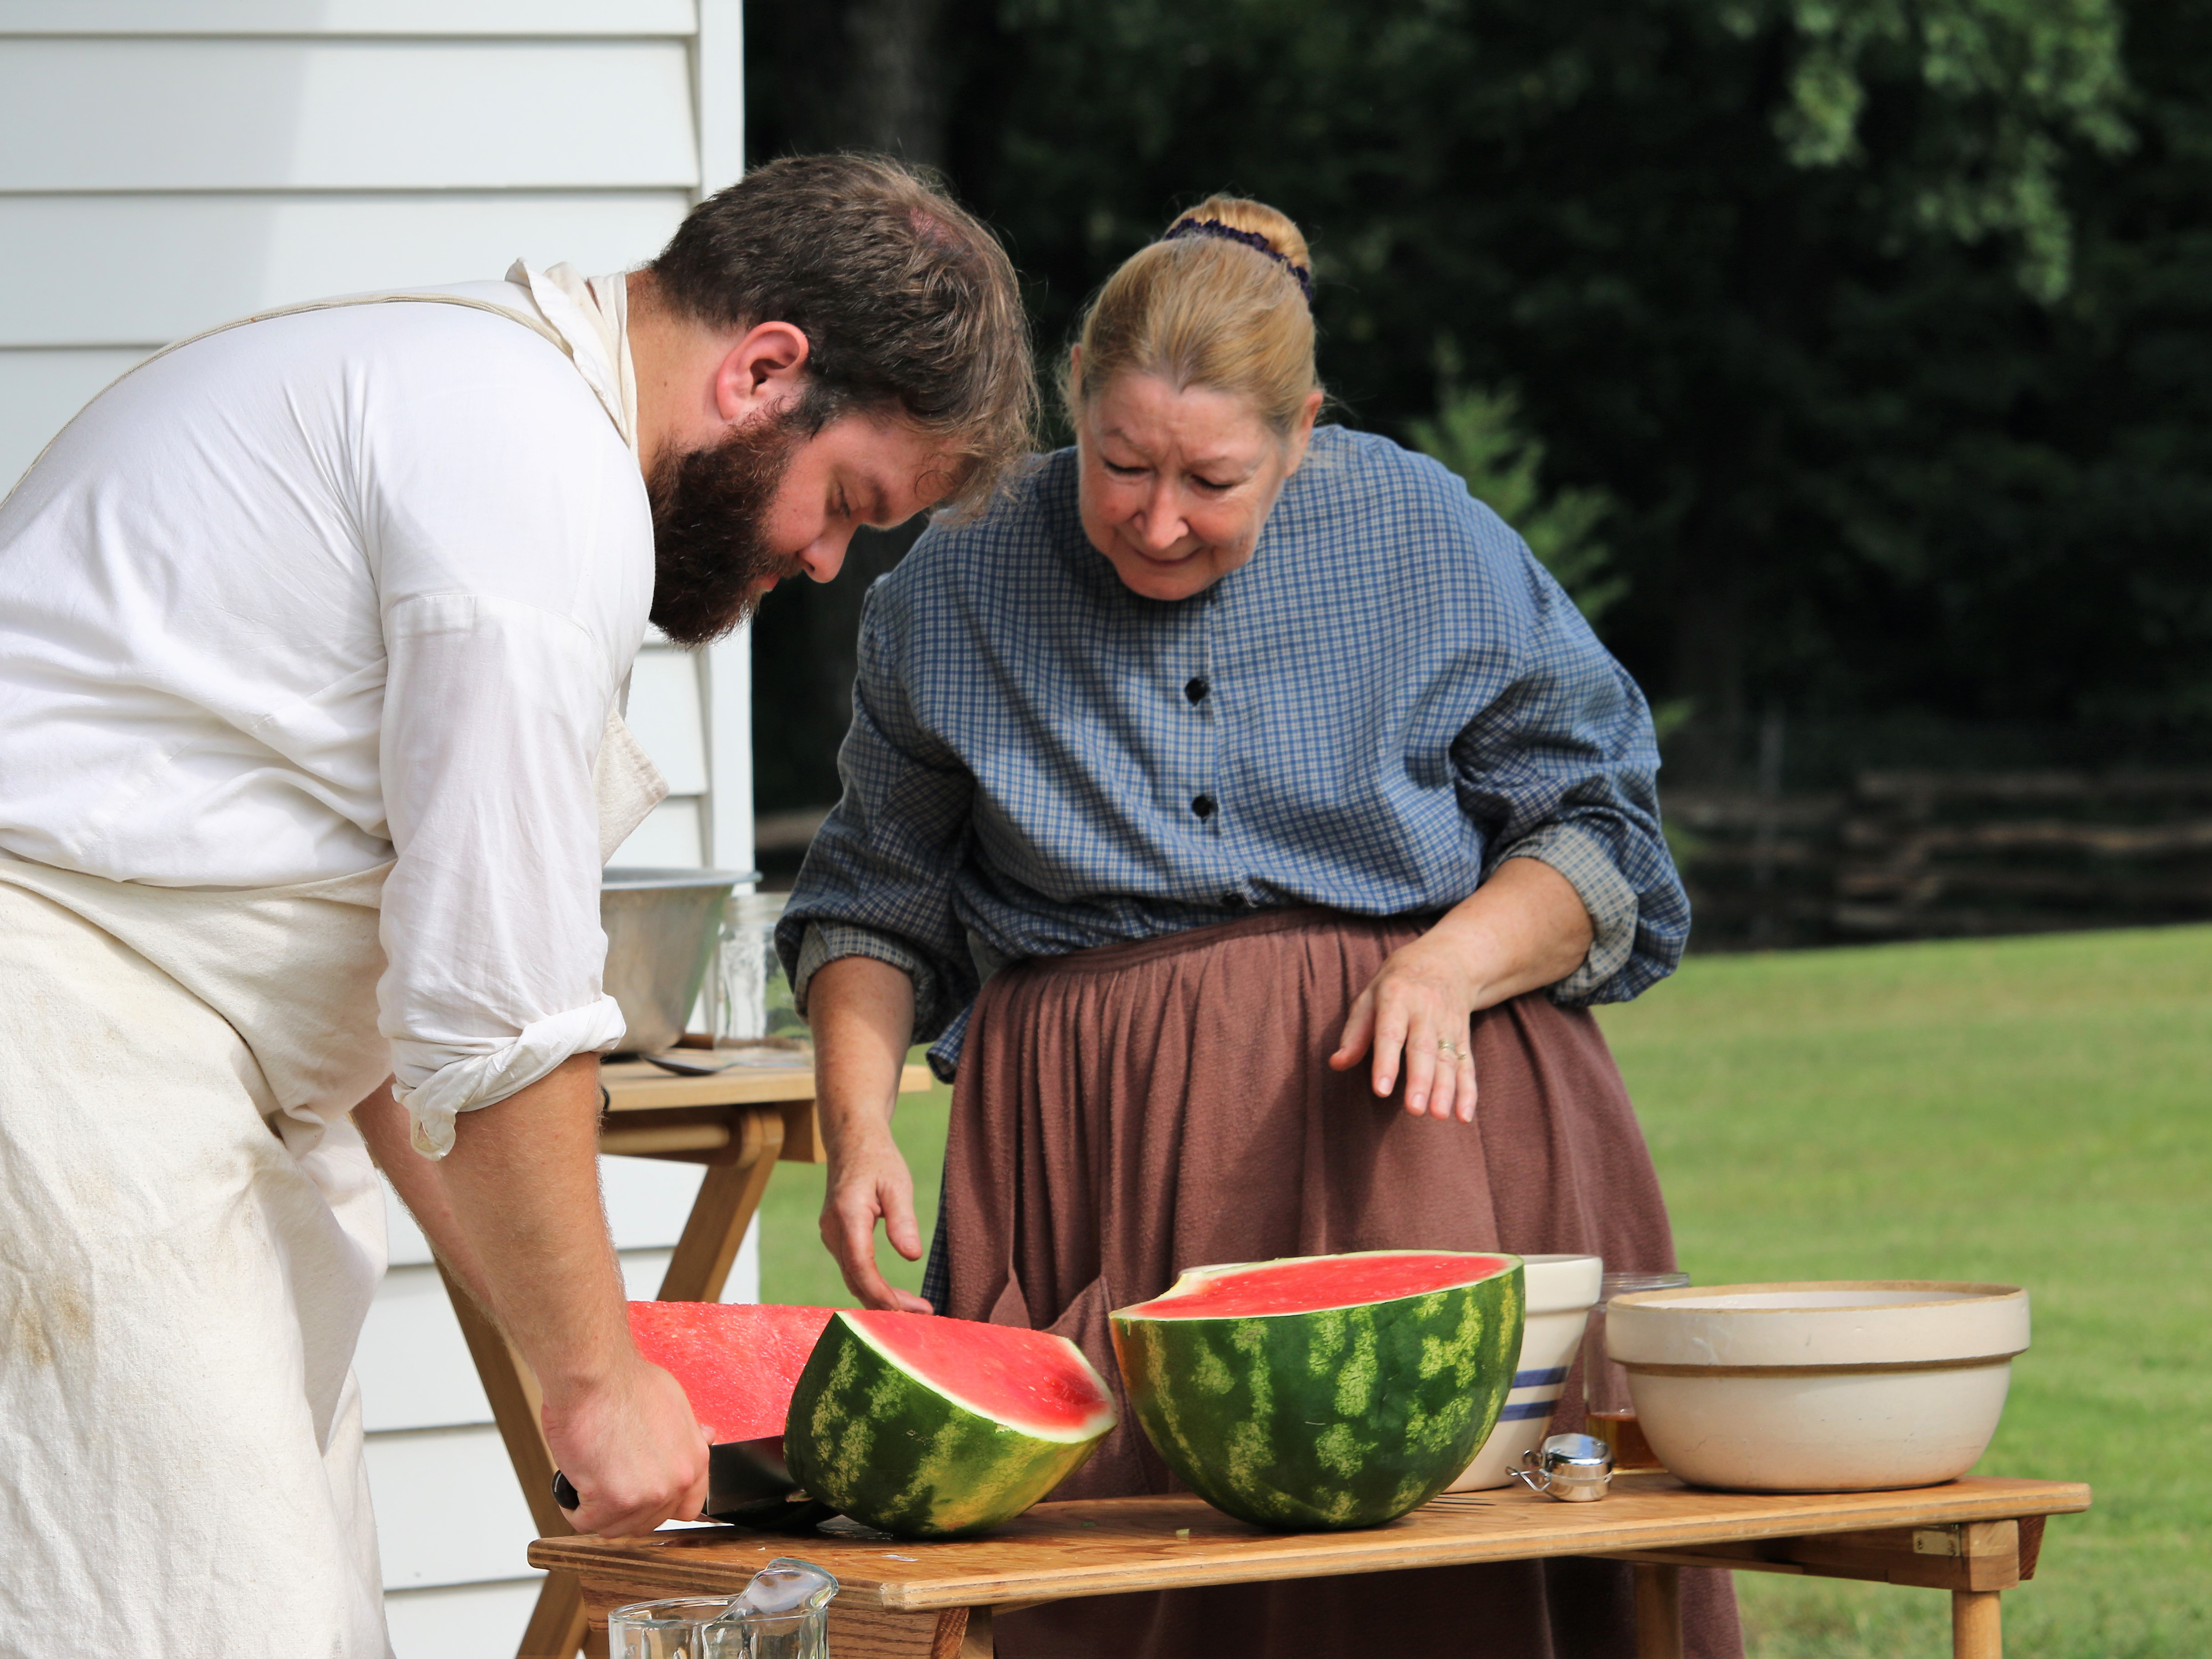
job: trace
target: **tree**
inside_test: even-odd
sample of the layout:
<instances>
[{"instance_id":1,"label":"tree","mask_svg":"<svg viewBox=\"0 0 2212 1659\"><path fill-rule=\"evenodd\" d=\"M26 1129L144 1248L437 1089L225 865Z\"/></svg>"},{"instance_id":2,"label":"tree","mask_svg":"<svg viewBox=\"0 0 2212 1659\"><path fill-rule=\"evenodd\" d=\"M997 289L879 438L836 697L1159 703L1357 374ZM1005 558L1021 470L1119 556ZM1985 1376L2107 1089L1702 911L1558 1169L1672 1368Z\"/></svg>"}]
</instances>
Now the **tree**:
<instances>
[{"instance_id":1,"label":"tree","mask_svg":"<svg viewBox=\"0 0 2212 1659\"><path fill-rule=\"evenodd\" d=\"M1085 295L1177 209L1220 187L1261 196L1297 216L1316 246L1323 372L1346 420L1405 438L1451 414L1436 346L1445 337L1468 387L1514 387L1539 499L1601 489L1610 571L1629 587L1600 617L1606 639L1658 698L1686 699L1723 735L1771 704L1805 716L2019 719L2097 728L2115 742L2193 741L2212 732L2212 602L2203 579L2212 358L2212 0L2132 0L2124 37L2118 0L944 0L945 162L957 188L1006 234L1055 356Z\"/></svg>"},{"instance_id":2,"label":"tree","mask_svg":"<svg viewBox=\"0 0 2212 1659\"><path fill-rule=\"evenodd\" d=\"M1533 552L1593 624L1626 594L1627 582L1611 569L1609 550L1596 532L1613 507L1602 490L1567 487L1546 495L1540 483L1544 447L1521 429L1517 398L1511 392L1456 387L1447 381L1443 403L1435 418L1409 422L1412 442L1459 477L1473 495L1518 531Z\"/></svg>"}]
</instances>

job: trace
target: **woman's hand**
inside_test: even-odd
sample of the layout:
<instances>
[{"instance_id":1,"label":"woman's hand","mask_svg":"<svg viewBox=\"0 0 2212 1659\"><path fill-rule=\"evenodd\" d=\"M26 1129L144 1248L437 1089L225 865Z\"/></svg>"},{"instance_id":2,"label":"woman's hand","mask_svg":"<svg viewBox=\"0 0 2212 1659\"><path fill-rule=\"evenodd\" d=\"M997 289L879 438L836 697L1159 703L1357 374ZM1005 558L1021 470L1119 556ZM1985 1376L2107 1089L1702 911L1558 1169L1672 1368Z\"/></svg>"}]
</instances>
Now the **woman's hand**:
<instances>
[{"instance_id":1,"label":"woman's hand","mask_svg":"<svg viewBox=\"0 0 2212 1659\"><path fill-rule=\"evenodd\" d=\"M1336 1071L1349 1070L1373 1048L1372 1085L1376 1097L1388 1097L1396 1086L1402 1059L1406 1086L1405 1109L1411 1115L1474 1121L1478 1085L1469 1038L1471 1015L1480 1006L1484 981L1468 969L1465 954L1442 925L1394 953L1352 1006L1339 1048L1328 1061Z\"/></svg>"},{"instance_id":2,"label":"woman's hand","mask_svg":"<svg viewBox=\"0 0 2212 1659\"><path fill-rule=\"evenodd\" d=\"M832 960L816 973L808 993L808 1015L816 1042L817 1107L828 1157L828 1184L820 1223L821 1236L852 1292L871 1309L932 1312L929 1303L889 1285L876 1266L874 1237L880 1218L894 1247L908 1260L920 1259L921 1244L914 1210L911 1176L890 1133L901 1067L913 1029L915 988L904 971L880 961L857 956Z\"/></svg>"},{"instance_id":3,"label":"woman's hand","mask_svg":"<svg viewBox=\"0 0 2212 1659\"><path fill-rule=\"evenodd\" d=\"M890 1285L878 1269L875 1259L875 1226L880 1218L892 1247L909 1261L921 1258L921 1244L914 1208L912 1176L888 1131L831 1151L826 1198L819 1224L823 1243L839 1265L847 1287L868 1308L927 1313L933 1311L927 1301Z\"/></svg>"},{"instance_id":4,"label":"woman's hand","mask_svg":"<svg viewBox=\"0 0 2212 1659\"><path fill-rule=\"evenodd\" d=\"M1470 1040L1473 1013L1567 977L1588 954L1594 935L1590 918L1572 884L1534 857L1507 858L1474 894L1446 914L1429 932L1393 954L1352 1006L1331 1068L1346 1072L1372 1051L1371 1082L1376 1096L1386 1097L1396 1088L1402 1062L1407 1112L1472 1123L1479 1093Z\"/></svg>"}]
</instances>

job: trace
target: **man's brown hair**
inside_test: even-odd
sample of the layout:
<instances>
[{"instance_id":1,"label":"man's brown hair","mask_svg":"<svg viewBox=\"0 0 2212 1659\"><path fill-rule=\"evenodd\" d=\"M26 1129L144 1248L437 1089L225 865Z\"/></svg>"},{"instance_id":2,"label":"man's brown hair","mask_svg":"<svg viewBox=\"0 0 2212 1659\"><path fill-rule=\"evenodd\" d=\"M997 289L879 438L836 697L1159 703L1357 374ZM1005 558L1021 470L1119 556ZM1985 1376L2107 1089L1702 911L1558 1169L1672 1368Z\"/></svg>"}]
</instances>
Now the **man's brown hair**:
<instances>
[{"instance_id":1,"label":"man's brown hair","mask_svg":"<svg viewBox=\"0 0 2212 1659\"><path fill-rule=\"evenodd\" d=\"M949 449L957 472L946 504L957 513L981 509L1012 464L1030 447L1036 402L1027 323L1012 264L989 230L952 201L935 179L884 156L845 154L785 158L763 165L695 207L650 267L658 298L682 316L720 330L781 320L800 329L809 339L808 389L794 416L810 434L848 412L896 412Z\"/></svg>"}]
</instances>

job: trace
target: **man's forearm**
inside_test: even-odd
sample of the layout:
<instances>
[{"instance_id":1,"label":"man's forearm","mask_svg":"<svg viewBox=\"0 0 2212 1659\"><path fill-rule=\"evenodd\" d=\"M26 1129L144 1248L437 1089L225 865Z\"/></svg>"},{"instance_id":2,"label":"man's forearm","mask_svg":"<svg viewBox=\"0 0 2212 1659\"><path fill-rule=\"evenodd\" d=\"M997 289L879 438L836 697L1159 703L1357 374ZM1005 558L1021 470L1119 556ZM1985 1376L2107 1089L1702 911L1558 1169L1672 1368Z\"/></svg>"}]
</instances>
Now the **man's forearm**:
<instances>
[{"instance_id":1,"label":"man's forearm","mask_svg":"<svg viewBox=\"0 0 2212 1659\"><path fill-rule=\"evenodd\" d=\"M605 1370L609 1352L627 1355L629 1344L621 1281L604 1219L597 1172L598 1063L595 1055L577 1056L507 1100L459 1116L453 1151L441 1162L424 1158L410 1147L408 1115L383 1087L356 1108L354 1116L373 1152L447 1268L514 1340L550 1392L568 1382L589 1382Z\"/></svg>"},{"instance_id":2,"label":"man's forearm","mask_svg":"<svg viewBox=\"0 0 2212 1659\"><path fill-rule=\"evenodd\" d=\"M477 1305L489 1313L490 1303L473 1245L454 1215L444 1186L441 1164L416 1153L412 1147L410 1115L392 1096L390 1079L353 1109L352 1115L374 1159L428 1241L441 1265L459 1281Z\"/></svg>"},{"instance_id":3,"label":"man's forearm","mask_svg":"<svg viewBox=\"0 0 2212 1659\"><path fill-rule=\"evenodd\" d=\"M356 1123L446 1265L520 1351L541 1387L544 1427L555 1458L582 1496L574 1520L582 1531L647 1532L665 1519L695 1517L706 1499L707 1442L674 1378L641 1358L630 1337L620 1276L599 1197L597 1163L598 1061L580 1055L507 1100L459 1115L453 1149L437 1164L411 1151L406 1115L383 1091L356 1109Z\"/></svg>"},{"instance_id":4,"label":"man's forearm","mask_svg":"<svg viewBox=\"0 0 2212 1659\"><path fill-rule=\"evenodd\" d=\"M468 1258L448 1261L526 1358L549 1401L605 1381L610 1367L632 1356L623 1287L600 1199L597 1158L599 1097L597 1056L582 1054L505 1101L459 1115L454 1146L438 1169L450 1225Z\"/></svg>"}]
</instances>

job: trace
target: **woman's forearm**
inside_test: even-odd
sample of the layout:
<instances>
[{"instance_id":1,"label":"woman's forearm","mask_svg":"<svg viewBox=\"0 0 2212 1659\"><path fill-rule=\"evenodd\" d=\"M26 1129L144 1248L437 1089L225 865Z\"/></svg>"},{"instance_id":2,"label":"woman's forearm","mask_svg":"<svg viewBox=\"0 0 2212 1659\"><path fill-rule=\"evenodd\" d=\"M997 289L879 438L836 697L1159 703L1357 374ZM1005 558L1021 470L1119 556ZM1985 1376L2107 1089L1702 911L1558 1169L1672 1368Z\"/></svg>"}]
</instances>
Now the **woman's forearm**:
<instances>
[{"instance_id":1,"label":"woman's forearm","mask_svg":"<svg viewBox=\"0 0 2212 1659\"><path fill-rule=\"evenodd\" d=\"M915 1005L913 982L902 969L872 957L842 957L821 967L809 984L807 1016L816 1046L817 1107L826 1145L832 1155L889 1132L901 1072L912 1033Z\"/></svg>"},{"instance_id":2,"label":"woman's forearm","mask_svg":"<svg viewBox=\"0 0 2212 1659\"><path fill-rule=\"evenodd\" d=\"M1468 1022L1473 1013L1561 980L1572 973L1590 950L1595 927L1577 890L1565 877L1538 860L1507 859L1479 889L1418 939L1394 952L1349 1012L1340 1044L1328 1063L1346 1071L1371 1054L1371 1087L1377 1097L1389 1097L1404 1077L1406 1110L1472 1122L1478 1091Z\"/></svg>"},{"instance_id":3,"label":"woman's forearm","mask_svg":"<svg viewBox=\"0 0 2212 1659\"><path fill-rule=\"evenodd\" d=\"M1584 961L1595 937L1592 921L1575 886L1551 866L1534 858L1509 858L1469 896L1441 918L1427 936L1451 950L1469 972L1473 1010L1486 1008L1570 976Z\"/></svg>"},{"instance_id":4,"label":"woman's forearm","mask_svg":"<svg viewBox=\"0 0 2212 1659\"><path fill-rule=\"evenodd\" d=\"M927 1303L888 1285L876 1266L874 1238L879 1218L893 1247L909 1260L919 1258L921 1248L909 1173L890 1132L901 1072L912 1036L915 1007L914 984L903 970L872 958L848 956L818 969L807 988L807 1013L816 1045L817 1107L830 1164L820 1231L852 1291L870 1307L927 1312Z\"/></svg>"}]
</instances>

